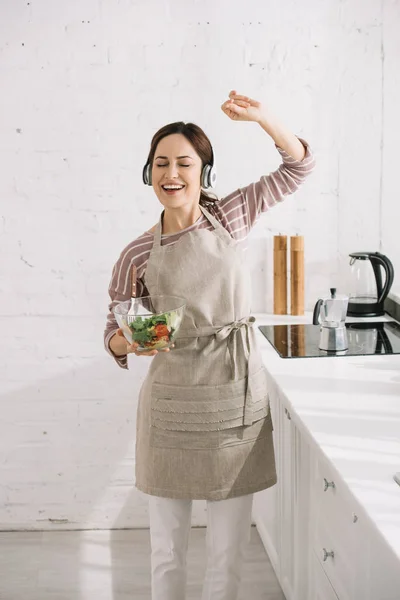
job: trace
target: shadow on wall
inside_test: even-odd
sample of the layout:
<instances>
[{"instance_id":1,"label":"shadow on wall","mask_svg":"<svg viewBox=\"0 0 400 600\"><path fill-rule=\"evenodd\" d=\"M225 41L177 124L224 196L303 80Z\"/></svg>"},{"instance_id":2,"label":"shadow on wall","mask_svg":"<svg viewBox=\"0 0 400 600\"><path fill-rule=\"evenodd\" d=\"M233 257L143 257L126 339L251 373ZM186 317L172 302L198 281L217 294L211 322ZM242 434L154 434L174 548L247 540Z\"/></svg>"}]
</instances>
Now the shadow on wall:
<instances>
[{"instance_id":1,"label":"shadow on wall","mask_svg":"<svg viewBox=\"0 0 400 600\"><path fill-rule=\"evenodd\" d=\"M8 411L3 411L0 438L2 462L0 468L0 528L4 530L17 529L71 529L112 527L122 507L126 507L126 521L120 525L127 527L147 522L145 497L134 488L134 449L137 400L141 384L147 371L146 360L133 371L121 371L108 356L83 368L78 368L48 380L40 381L29 387L3 395L1 399Z\"/></svg>"},{"instance_id":2,"label":"shadow on wall","mask_svg":"<svg viewBox=\"0 0 400 600\"><path fill-rule=\"evenodd\" d=\"M137 397L148 367L145 358L128 372L120 370L106 354L104 359L95 359L86 367L71 369L62 374L1 396L3 409L0 430L0 530L25 530L23 542L14 531L7 535L8 558L17 551L19 573L13 577L11 572L0 585L0 596L6 585L8 598L16 598L22 584L26 598L32 592L38 576L42 585L55 596L62 590L78 600L94 590L104 593L104 588L127 586L125 574L133 569L124 570L120 580L118 574L132 555L131 540L121 546L117 531L103 531L100 537L88 531L66 532L70 529L104 529L147 526L147 498L134 487L134 452ZM5 553L0 556L0 573L10 571ZM52 535L57 536L64 529L59 545L52 540L46 545L46 536ZM26 530L45 532L27 538ZM21 543L28 551L21 554ZM120 555L126 551L123 561Z\"/></svg>"}]
</instances>

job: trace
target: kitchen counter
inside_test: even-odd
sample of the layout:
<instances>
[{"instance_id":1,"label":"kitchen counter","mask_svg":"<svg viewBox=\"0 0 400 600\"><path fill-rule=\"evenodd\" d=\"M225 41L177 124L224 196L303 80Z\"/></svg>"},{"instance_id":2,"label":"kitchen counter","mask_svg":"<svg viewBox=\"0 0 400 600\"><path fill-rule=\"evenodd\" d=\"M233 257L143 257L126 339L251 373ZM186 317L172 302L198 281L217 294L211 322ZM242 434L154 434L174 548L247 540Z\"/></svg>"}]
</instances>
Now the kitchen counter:
<instances>
[{"instance_id":1,"label":"kitchen counter","mask_svg":"<svg viewBox=\"0 0 400 600\"><path fill-rule=\"evenodd\" d=\"M257 337L265 366L285 397L288 407L297 426L310 443L318 446L347 487L362 511L377 529L395 554L400 560L400 487L393 479L394 472L400 471L400 355L340 357L282 358L257 328L261 325L301 323L312 323L312 316L309 312L304 317L259 314L255 313ZM374 320L380 321L393 319L388 315ZM370 321L373 319L348 319L348 321Z\"/></svg>"}]
</instances>

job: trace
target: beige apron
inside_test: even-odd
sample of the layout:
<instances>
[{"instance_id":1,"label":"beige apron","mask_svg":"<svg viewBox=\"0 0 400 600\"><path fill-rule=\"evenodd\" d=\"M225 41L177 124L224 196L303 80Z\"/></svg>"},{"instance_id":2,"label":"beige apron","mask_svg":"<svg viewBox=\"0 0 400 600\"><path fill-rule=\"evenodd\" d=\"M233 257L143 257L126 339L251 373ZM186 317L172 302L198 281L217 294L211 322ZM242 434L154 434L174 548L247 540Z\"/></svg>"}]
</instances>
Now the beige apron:
<instances>
[{"instance_id":1,"label":"beige apron","mask_svg":"<svg viewBox=\"0 0 400 600\"><path fill-rule=\"evenodd\" d=\"M172 295L184 297L187 304L185 316L173 349L167 353L159 353L154 357L140 391L137 421L136 456L136 487L145 493L170 498L205 499L218 500L252 493L266 488L276 483L275 463L266 374L257 345L254 317L250 316L250 279L243 248L201 204L201 210L214 227L212 231L201 229L185 233L173 245L161 246L162 214L154 233L154 242L145 273L145 282L150 295Z\"/></svg>"}]
</instances>

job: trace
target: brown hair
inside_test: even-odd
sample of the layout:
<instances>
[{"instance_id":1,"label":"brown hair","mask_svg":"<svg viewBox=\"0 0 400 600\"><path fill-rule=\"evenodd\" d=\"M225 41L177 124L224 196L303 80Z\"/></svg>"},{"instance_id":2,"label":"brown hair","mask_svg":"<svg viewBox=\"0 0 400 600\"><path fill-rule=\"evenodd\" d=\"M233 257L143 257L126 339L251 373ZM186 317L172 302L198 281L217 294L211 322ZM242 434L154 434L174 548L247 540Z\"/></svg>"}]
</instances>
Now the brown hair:
<instances>
[{"instance_id":1,"label":"brown hair","mask_svg":"<svg viewBox=\"0 0 400 600\"><path fill-rule=\"evenodd\" d=\"M152 165L158 143L165 137L172 134L182 134L191 144L199 156L202 162L202 168L207 164L214 164L214 157L211 142L202 129L194 123L185 123L181 121L165 125L156 132L152 138L150 150L147 160L146 165ZM201 189L200 201L211 202L218 200L217 196L212 196Z\"/></svg>"}]
</instances>

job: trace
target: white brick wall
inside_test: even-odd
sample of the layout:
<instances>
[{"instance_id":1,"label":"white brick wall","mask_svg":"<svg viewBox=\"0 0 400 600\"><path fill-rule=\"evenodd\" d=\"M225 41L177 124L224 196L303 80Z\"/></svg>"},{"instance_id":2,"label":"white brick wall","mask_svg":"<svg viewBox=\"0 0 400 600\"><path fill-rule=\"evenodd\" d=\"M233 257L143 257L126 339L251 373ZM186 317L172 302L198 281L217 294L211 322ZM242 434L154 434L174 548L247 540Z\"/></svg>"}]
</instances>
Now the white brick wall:
<instances>
[{"instance_id":1,"label":"white brick wall","mask_svg":"<svg viewBox=\"0 0 400 600\"><path fill-rule=\"evenodd\" d=\"M306 236L307 308L333 284L341 287L349 251L368 249L385 251L400 269L397 223L399 217L396 155L399 124L400 80L398 70L400 13L397 0L368 1L245 2L172 0L135 1L131 0L1 0L0 5L0 158L1 238L0 319L1 335L0 529L146 526L146 500L133 486L136 397L150 360L133 357L129 374L118 369L102 349L102 335L107 303L107 288L113 264L124 245L155 223L161 208L151 190L141 185L141 172L152 134L163 124L176 120L191 120L201 125L213 140L219 171L219 195L250 182L277 166L280 161L270 139L253 124L230 122L219 109L232 87L268 103L295 132L309 140L317 153L318 169L304 189L261 220L251 235L254 311L272 310L271 236L279 231ZM204 523L204 503L196 503L194 523Z\"/></svg>"}]
</instances>

